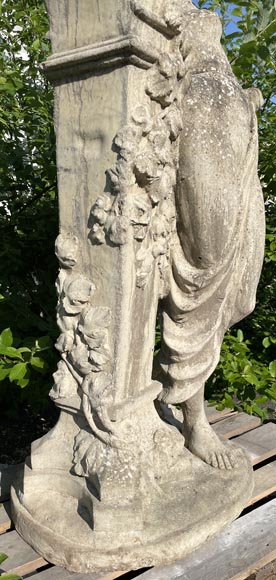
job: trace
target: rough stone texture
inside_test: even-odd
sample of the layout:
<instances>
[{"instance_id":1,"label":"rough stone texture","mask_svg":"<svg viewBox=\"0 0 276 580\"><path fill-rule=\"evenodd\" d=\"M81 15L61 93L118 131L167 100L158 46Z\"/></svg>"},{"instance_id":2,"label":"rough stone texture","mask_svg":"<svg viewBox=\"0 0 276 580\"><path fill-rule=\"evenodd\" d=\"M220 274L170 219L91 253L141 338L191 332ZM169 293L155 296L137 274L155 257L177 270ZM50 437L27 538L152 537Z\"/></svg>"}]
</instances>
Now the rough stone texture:
<instances>
[{"instance_id":1,"label":"rough stone texture","mask_svg":"<svg viewBox=\"0 0 276 580\"><path fill-rule=\"evenodd\" d=\"M78 572L136 568L165 563L187 554L239 514L252 492L252 472L246 455L232 444L221 441L208 424L203 407L204 383L217 363L224 330L252 310L262 261L264 233L263 206L257 172L257 134L255 110L262 101L258 90L243 91L235 79L220 44L221 26L217 15L196 9L189 0L169 1L151 0L47 0L54 54L48 60L44 68L55 85L55 113L60 209L60 233L55 244L59 264L57 318L61 333L56 346L61 355L51 394L61 412L56 428L32 445L31 457L12 492L14 516L17 529L30 544L49 561ZM159 417L157 397L163 403L181 402L184 416L184 435ZM163 341L160 353L152 372L155 328L158 304L161 312Z\"/></svg>"}]
</instances>

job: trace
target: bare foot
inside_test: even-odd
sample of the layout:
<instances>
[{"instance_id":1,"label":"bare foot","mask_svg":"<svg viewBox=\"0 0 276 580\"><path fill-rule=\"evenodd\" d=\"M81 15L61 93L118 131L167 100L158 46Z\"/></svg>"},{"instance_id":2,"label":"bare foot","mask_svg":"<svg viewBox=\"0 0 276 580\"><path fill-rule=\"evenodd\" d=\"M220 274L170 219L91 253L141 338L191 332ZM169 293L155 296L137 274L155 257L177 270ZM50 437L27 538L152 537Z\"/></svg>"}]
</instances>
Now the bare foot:
<instances>
[{"instance_id":1,"label":"bare foot","mask_svg":"<svg viewBox=\"0 0 276 580\"><path fill-rule=\"evenodd\" d=\"M242 456L240 450L233 448L228 444L224 444L206 421L206 423L199 423L190 429L184 427L185 445L192 453L208 464L215 468L229 470L239 466Z\"/></svg>"}]
</instances>

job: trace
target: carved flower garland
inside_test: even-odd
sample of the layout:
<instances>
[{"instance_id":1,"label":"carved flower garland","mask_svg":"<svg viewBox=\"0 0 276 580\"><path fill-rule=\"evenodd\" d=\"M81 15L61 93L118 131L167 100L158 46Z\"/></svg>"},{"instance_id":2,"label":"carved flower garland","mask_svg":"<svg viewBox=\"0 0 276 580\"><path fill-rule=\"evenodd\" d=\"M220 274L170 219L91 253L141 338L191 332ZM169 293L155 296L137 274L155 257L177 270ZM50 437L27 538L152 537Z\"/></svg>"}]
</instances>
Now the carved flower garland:
<instances>
[{"instance_id":1,"label":"carved flower garland","mask_svg":"<svg viewBox=\"0 0 276 580\"><path fill-rule=\"evenodd\" d=\"M136 243L136 255L137 287L144 287L156 259L162 272L168 259L170 238L175 228L174 189L176 181L177 161L177 140L182 129L181 113L178 103L179 84L183 75L183 61L177 53L171 57L167 54L163 54L151 70L146 92L152 101L159 103L160 111L153 115L152 106L138 105L132 114L132 123L122 128L113 141L119 152L116 166L108 171L111 184L111 193L99 196L91 210L92 223L91 238L92 242L101 244L108 240L116 245L126 244L130 230Z\"/></svg>"},{"instance_id":2,"label":"carved flower garland","mask_svg":"<svg viewBox=\"0 0 276 580\"><path fill-rule=\"evenodd\" d=\"M59 235L56 244L56 253L62 267L57 282L57 287L59 298L57 309L57 320L61 332L56 345L63 359L58 365L58 369L54 376L55 384L51 392L52 399L75 397L79 389L81 396L84 413L92 431L100 435L101 440L106 439L104 434L94 423L93 412L97 413L106 432L110 432L110 423L107 412L107 408L112 402L112 383L110 375L102 371L110 361L111 356L108 331L111 321L110 308L93 305L93 297L96 289L93 283L77 271L78 255L78 238L68 235Z\"/></svg>"}]
</instances>

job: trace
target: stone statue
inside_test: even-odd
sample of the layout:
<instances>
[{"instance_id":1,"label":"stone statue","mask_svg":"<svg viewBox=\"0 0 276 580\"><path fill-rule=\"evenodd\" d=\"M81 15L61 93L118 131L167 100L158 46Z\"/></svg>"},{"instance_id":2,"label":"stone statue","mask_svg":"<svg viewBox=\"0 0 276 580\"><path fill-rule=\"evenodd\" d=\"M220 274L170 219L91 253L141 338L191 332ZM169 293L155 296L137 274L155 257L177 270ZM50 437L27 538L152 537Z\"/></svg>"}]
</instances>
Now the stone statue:
<instances>
[{"instance_id":1,"label":"stone statue","mask_svg":"<svg viewBox=\"0 0 276 580\"><path fill-rule=\"evenodd\" d=\"M47 560L77 572L127 569L167 563L190 552L239 514L249 499L253 484L252 471L247 456L230 442L222 442L210 428L204 413L204 383L216 366L225 330L252 311L263 256L264 234L263 204L257 173L257 132L255 110L263 103L258 89L244 90L238 85L220 45L221 26L217 15L197 8L188 0L111 0L70 0L46 0L50 21L50 34L54 53L45 64L45 70L55 86L56 127L60 209L60 232L55 245L59 263L57 320L61 333L56 346L61 356L50 395L60 409L60 420L50 433L34 443L22 477L16 483L12 492L14 521L19 532ZM157 411L161 404L181 402L184 416L183 434L163 420ZM161 313L162 347L152 367L157 311Z\"/></svg>"},{"instance_id":2,"label":"stone statue","mask_svg":"<svg viewBox=\"0 0 276 580\"><path fill-rule=\"evenodd\" d=\"M184 76L181 94L181 107L183 127L179 140L179 165L176 195L177 231L170 245L169 291L162 304L162 326L163 342L159 360L163 373L160 377L164 387L159 399L165 402L183 404L185 436L190 450L215 467L229 468L233 460L206 421L203 408L204 384L218 364L223 335L228 328L252 312L263 259L264 239L264 211L263 198L257 172L258 154L257 128L255 110L262 106L262 96L258 89L243 90L234 76L220 42L222 24L215 13L197 9L188 4L185 13L178 9L170 22L177 22L182 36L179 47L184 66Z\"/></svg>"}]
</instances>

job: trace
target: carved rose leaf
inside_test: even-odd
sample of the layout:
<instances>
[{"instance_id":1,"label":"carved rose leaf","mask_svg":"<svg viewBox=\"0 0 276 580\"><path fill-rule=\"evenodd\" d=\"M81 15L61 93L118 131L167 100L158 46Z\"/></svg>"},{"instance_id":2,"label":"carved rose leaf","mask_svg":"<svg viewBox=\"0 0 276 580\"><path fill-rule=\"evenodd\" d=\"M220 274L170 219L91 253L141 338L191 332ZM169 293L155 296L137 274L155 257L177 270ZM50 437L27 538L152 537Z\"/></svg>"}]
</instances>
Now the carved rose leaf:
<instances>
[{"instance_id":1,"label":"carved rose leaf","mask_svg":"<svg viewBox=\"0 0 276 580\"><path fill-rule=\"evenodd\" d=\"M81 318L80 317L79 329L82 334L86 336L94 336L94 333L101 329L105 329L110 326L111 320L111 313L109 307L94 306L96 307L91 307L83 312Z\"/></svg>"},{"instance_id":2,"label":"carved rose leaf","mask_svg":"<svg viewBox=\"0 0 276 580\"><path fill-rule=\"evenodd\" d=\"M112 401L112 393L113 387L112 380L112 376L106 373L102 373L97 374L91 373L90 376L85 379L84 391L88 394L90 402L93 408L96 409L103 406L108 406Z\"/></svg>"},{"instance_id":3,"label":"carved rose leaf","mask_svg":"<svg viewBox=\"0 0 276 580\"><path fill-rule=\"evenodd\" d=\"M90 360L93 364L93 370L98 371L100 371L104 365L108 363L110 359L111 354L109 349L100 347L102 348L96 349L94 349L89 352L89 358Z\"/></svg>"},{"instance_id":4,"label":"carved rose leaf","mask_svg":"<svg viewBox=\"0 0 276 580\"><path fill-rule=\"evenodd\" d=\"M86 335L84 335L85 337L85 341L91 349L99 349L102 347L107 348L108 346L108 330L94 329L90 336Z\"/></svg>"}]
</instances>

